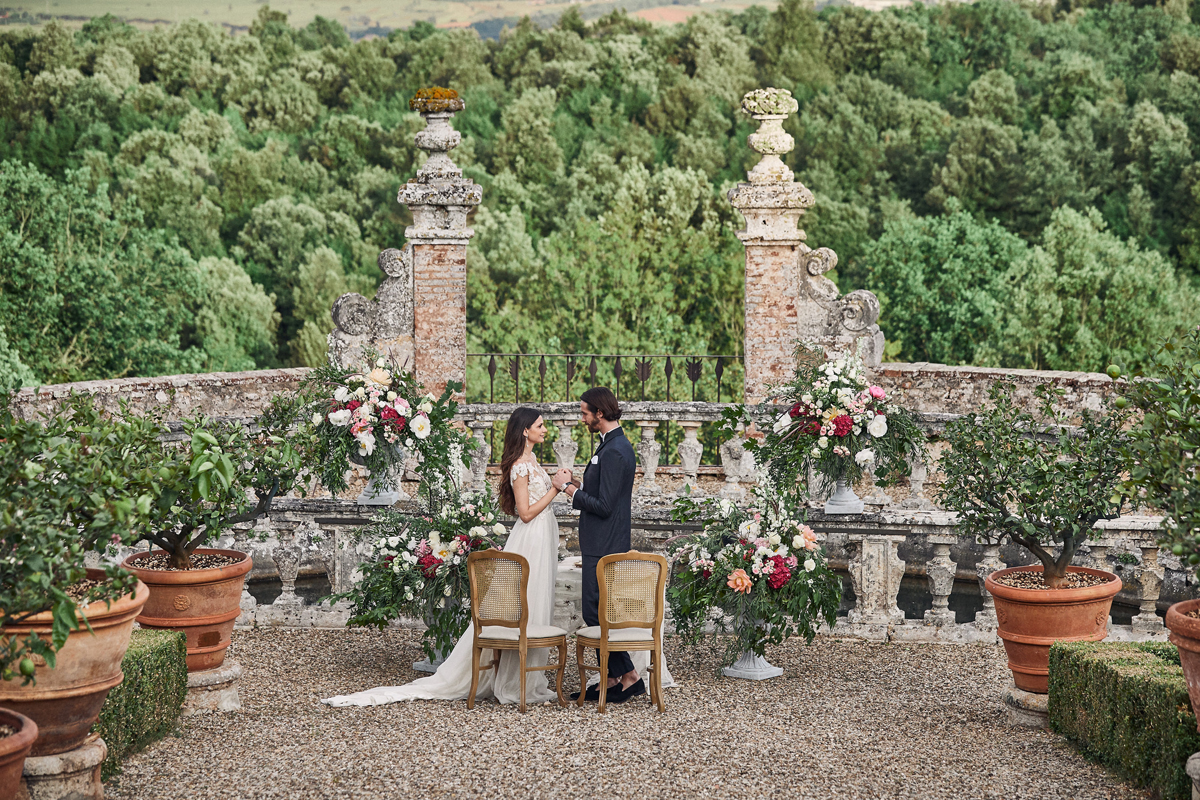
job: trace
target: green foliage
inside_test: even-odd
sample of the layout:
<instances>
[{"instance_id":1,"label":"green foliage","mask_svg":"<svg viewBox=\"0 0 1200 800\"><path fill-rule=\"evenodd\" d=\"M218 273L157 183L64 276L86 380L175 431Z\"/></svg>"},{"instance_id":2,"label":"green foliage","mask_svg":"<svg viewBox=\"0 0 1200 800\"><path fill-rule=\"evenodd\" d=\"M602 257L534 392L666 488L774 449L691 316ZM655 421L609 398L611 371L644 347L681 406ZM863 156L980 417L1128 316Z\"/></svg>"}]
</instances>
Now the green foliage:
<instances>
[{"instance_id":1,"label":"green foliage","mask_svg":"<svg viewBox=\"0 0 1200 800\"><path fill-rule=\"evenodd\" d=\"M617 11L589 24L573 13L545 31L526 19L496 41L424 24L356 43L328 19L294 30L283 13L263 7L246 37L194 20L143 32L105 16L74 33L60 24L0 30L0 295L0 382L39 382L320 363L332 296L344 291L373 292L378 250L401 246L408 215L393 199L422 157L411 138L424 124L407 104L417 90L435 85L455 91L467 106L453 121L464 137L453 157L485 190L470 251L468 348L474 351L675 352L740 353L743 314L741 224L723 194L756 161L744 138L754 127L738 109L742 93L767 85L791 90L801 105L786 125L798 142L787 162L818 197L804 221L810 242L839 252L841 289L871 288L884 300L883 326L898 357L1001 366L1086 369L1147 363L1153 341L1185 331L1200 275L1200 45L1200 30L1175 0L1164 5L1062 1L1058 9L996 0L898 7L880 11L786 0L775 9L696 15L678 26L655 27Z\"/></svg>"},{"instance_id":2,"label":"green foliage","mask_svg":"<svg viewBox=\"0 0 1200 800\"><path fill-rule=\"evenodd\" d=\"M1175 646L1165 643L1055 642L1051 647L1049 673L1049 718L1052 729L1075 743L1085 755L1116 771L1123 779L1150 790L1153 796L1183 800L1191 796L1191 782L1184 768L1188 757L1200 747L1200 736Z\"/></svg>"},{"instance_id":3,"label":"green foliage","mask_svg":"<svg viewBox=\"0 0 1200 800\"><path fill-rule=\"evenodd\" d=\"M696 642L704 637L706 624L711 623L717 633L732 633L727 642L725 660L729 666L743 653L764 654L767 644L779 644L792 636L802 636L811 643L821 622L833 626L841 598L841 582L828 565L824 552L818 547L816 534L803 522L805 511L797 493L779 488L764 476L755 487L752 502L744 509L727 500L680 498L675 503L672 516L676 521L703 525L701 532L677 539L670 550L674 568L667 594L678 633L685 641Z\"/></svg>"},{"instance_id":4,"label":"green foliage","mask_svg":"<svg viewBox=\"0 0 1200 800\"><path fill-rule=\"evenodd\" d=\"M14 417L5 394L0 402L0 626L20 623L37 614L52 611L52 633L49 641L36 635L0 637L0 680L15 680L19 662L35 653L53 668L55 651L65 643L69 633L87 625L84 613L77 613L77 604L114 601L135 591L136 578L114 564L103 566L104 580L76 598L69 592L86 578L85 552L135 542L137 526L150 516L159 423L151 418L107 415L96 408L88 396L70 395L56 414L45 409L40 420L25 420ZM26 684L33 682L33 669L22 673Z\"/></svg>"},{"instance_id":5,"label":"green foliage","mask_svg":"<svg viewBox=\"0 0 1200 800\"><path fill-rule=\"evenodd\" d=\"M181 632L162 630L138 629L133 631L121 667L124 677L122 683L112 689L106 698L94 730L101 736L108 748L108 754L102 766L102 775L106 780L119 773L121 761L173 732L177 727L187 691L186 636Z\"/></svg>"},{"instance_id":6,"label":"green foliage","mask_svg":"<svg viewBox=\"0 0 1200 800\"><path fill-rule=\"evenodd\" d=\"M1120 401L1130 403L1140 414L1130 431L1124 451L1129 477L1129 486L1147 504L1162 510L1165 517L1162 543L1193 567L1200 563L1200 487L1196 477L1195 456L1200 450L1200 329L1193 328L1183 338L1165 342L1146 374L1120 384Z\"/></svg>"},{"instance_id":7,"label":"green foliage","mask_svg":"<svg viewBox=\"0 0 1200 800\"><path fill-rule=\"evenodd\" d=\"M1101 535L1093 526L1098 520L1118 518L1125 498L1120 490L1125 463L1120 454L1122 428L1129 415L1114 407L1105 416L1084 409L1078 428L1069 427L1054 403L1063 391L1043 384L1034 391L1041 415L1023 411L1012 384L997 382L989 391L990 407L948 422L944 438L948 445L937 465L945 477L937 492L945 508L958 512L958 533L964 537L995 543L1006 537L1030 551L1044 564L1043 581L1052 588L1060 583L1079 546L1087 537ZM1055 543L1062 546L1057 557L1048 549Z\"/></svg>"}]
</instances>

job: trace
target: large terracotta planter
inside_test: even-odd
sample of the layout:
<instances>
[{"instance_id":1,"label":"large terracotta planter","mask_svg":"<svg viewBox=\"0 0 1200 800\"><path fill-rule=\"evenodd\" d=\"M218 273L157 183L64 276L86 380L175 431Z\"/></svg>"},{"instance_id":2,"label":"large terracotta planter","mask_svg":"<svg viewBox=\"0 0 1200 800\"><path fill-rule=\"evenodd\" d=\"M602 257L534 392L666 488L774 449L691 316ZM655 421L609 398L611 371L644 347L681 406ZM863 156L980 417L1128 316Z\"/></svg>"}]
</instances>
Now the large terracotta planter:
<instances>
[{"instance_id":1,"label":"large terracotta planter","mask_svg":"<svg viewBox=\"0 0 1200 800\"><path fill-rule=\"evenodd\" d=\"M1165 625L1171 632L1168 640L1176 645L1193 709L1200 709L1200 620L1184 615L1200 607L1200 600L1191 600L1173 604L1167 611ZM1200 732L1200 722L1196 727Z\"/></svg>"},{"instance_id":2,"label":"large terracotta planter","mask_svg":"<svg viewBox=\"0 0 1200 800\"><path fill-rule=\"evenodd\" d=\"M17 733L0 739L0 800L15 800L20 785L25 759L38 735L38 728L30 718L12 711L0 708L0 723L16 729Z\"/></svg>"},{"instance_id":3,"label":"large terracotta planter","mask_svg":"<svg viewBox=\"0 0 1200 800\"><path fill-rule=\"evenodd\" d=\"M102 602L94 603L84 612L92 632L85 627L70 633L67 642L56 652L56 666L52 669L43 662L37 666L35 684L22 687L18 680L0 683L0 705L31 718L40 732L29 755L36 756L52 755L75 749L86 739L110 690L123 680L121 662L128 647L134 620L149 598L149 589L139 582L133 596L126 595L108 605ZM44 612L19 624L2 628L5 635L21 635L33 631L46 638L51 636L52 613ZM88 569L88 577L95 580L105 580L104 571Z\"/></svg>"},{"instance_id":4,"label":"large terracotta planter","mask_svg":"<svg viewBox=\"0 0 1200 800\"><path fill-rule=\"evenodd\" d=\"M246 575L254 565L249 555L238 551L217 549L199 549L196 554L215 554L239 557L238 563L219 568L172 571L144 569L137 564L149 556L149 552L137 553L126 558L122 566L137 575L150 589L150 598L137 620L142 627L180 631L186 635L188 672L214 669L223 663L236 619L240 612L240 601Z\"/></svg>"},{"instance_id":5,"label":"large terracotta planter","mask_svg":"<svg viewBox=\"0 0 1200 800\"><path fill-rule=\"evenodd\" d=\"M1111 572L1081 567L1069 567L1067 572L1081 572L1106 578L1106 583L1084 588L1055 590L1017 589L997 583L996 578L1018 572L1042 573L1043 568L1039 565L998 570L986 579L985 586L994 598L998 625L998 634L1003 641L1017 689L1034 693L1048 694L1049 650L1054 641L1097 641L1105 639L1112 600L1122 587L1121 579Z\"/></svg>"}]
</instances>

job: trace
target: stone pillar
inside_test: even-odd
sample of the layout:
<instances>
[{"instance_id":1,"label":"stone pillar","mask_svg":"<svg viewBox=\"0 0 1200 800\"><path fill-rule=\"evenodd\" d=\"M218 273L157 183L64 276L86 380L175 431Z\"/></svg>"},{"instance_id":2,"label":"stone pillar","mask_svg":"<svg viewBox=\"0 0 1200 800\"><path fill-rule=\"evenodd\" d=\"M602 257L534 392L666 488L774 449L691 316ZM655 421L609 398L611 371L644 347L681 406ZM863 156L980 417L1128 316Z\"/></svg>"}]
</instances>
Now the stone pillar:
<instances>
[{"instance_id":1,"label":"stone pillar","mask_svg":"<svg viewBox=\"0 0 1200 800\"><path fill-rule=\"evenodd\" d=\"M24 762L23 772L17 776L16 797L31 800L102 800L104 791L101 775L101 767L107 755L107 745L96 733L75 749L62 753L37 757L27 757Z\"/></svg>"},{"instance_id":2,"label":"stone pillar","mask_svg":"<svg viewBox=\"0 0 1200 800\"><path fill-rule=\"evenodd\" d=\"M856 606L848 612L848 621L853 625L881 626L886 630L887 625L903 623L904 616L897 604L898 593L904 572L904 562L898 557L898 548L905 540L905 534L883 534L849 533L847 537L847 547L851 552L848 569L856 598Z\"/></svg>"},{"instance_id":3,"label":"stone pillar","mask_svg":"<svg viewBox=\"0 0 1200 800\"><path fill-rule=\"evenodd\" d=\"M929 509L933 507L929 500L923 497L924 484L928 476L928 467L924 459L919 453L908 458L910 473L909 479L910 487L910 496L900 504L905 508L924 509Z\"/></svg>"},{"instance_id":4,"label":"stone pillar","mask_svg":"<svg viewBox=\"0 0 1200 800\"><path fill-rule=\"evenodd\" d=\"M413 285L413 343L417 377L429 392L440 395L449 381L463 383L465 377L466 331L466 247L474 232L467 224L467 215L482 199L482 188L464 176L447 154L461 142L461 135L449 125L454 114L464 108L464 102L456 96L450 99L414 99L410 105L426 119L427 127L415 136L416 145L430 154L415 178L401 187L397 199L412 212L413 224L404 231L411 254Z\"/></svg>"},{"instance_id":5,"label":"stone pillar","mask_svg":"<svg viewBox=\"0 0 1200 800\"><path fill-rule=\"evenodd\" d=\"M744 216L746 228L736 233L746 247L745 290L745 402L763 402L767 385L784 381L792 375L794 351L797 341L828 352L858 351L869 367L879 365L885 342L876 322L879 315L879 302L871 292L857 291L843 297L823 273L836 266L836 254L825 247L814 252L805 244L806 234L798 228L799 217L816 202L811 192L798 181L779 157L793 149L794 139L782 129L784 120L799 107L789 91L770 88L752 91L743 97L742 110L761 123L760 129L747 138L751 148L764 157L749 173L749 183L740 184L729 191L729 201Z\"/></svg>"},{"instance_id":6,"label":"stone pillar","mask_svg":"<svg viewBox=\"0 0 1200 800\"><path fill-rule=\"evenodd\" d=\"M993 598L985 586L985 582L988 576L997 571L1005 568L1006 564L999 558L999 543L980 542L984 549L984 556L977 562L976 571L980 588L980 593L983 600L983 609L975 615L974 625L978 630L988 632L995 632L998 626Z\"/></svg>"},{"instance_id":7,"label":"stone pillar","mask_svg":"<svg viewBox=\"0 0 1200 800\"><path fill-rule=\"evenodd\" d=\"M487 421L471 420L466 423L473 433L476 443L475 448L471 451L470 460L471 481L470 490L480 492L484 491L487 486L487 468L491 453L491 448L486 434L492 427L492 423Z\"/></svg>"},{"instance_id":8,"label":"stone pillar","mask_svg":"<svg viewBox=\"0 0 1200 800\"><path fill-rule=\"evenodd\" d=\"M703 445L698 440L698 432L702 424L698 421L680 420L678 424L683 429L684 437L677 447L684 475L684 481L675 494L682 496L688 494L694 497L704 496L698 484L698 470L703 454Z\"/></svg>"},{"instance_id":9,"label":"stone pillar","mask_svg":"<svg viewBox=\"0 0 1200 800\"><path fill-rule=\"evenodd\" d=\"M655 478L661 454L661 445L656 441L655 436L659 423L654 421L640 421L636 423L640 429L641 436L637 449L643 472L642 481L635 494L644 497L652 497L661 495L662 491L656 482Z\"/></svg>"},{"instance_id":10,"label":"stone pillar","mask_svg":"<svg viewBox=\"0 0 1200 800\"><path fill-rule=\"evenodd\" d=\"M574 470L575 460L580 446L571 437L572 430L571 426L559 427L560 434L552 446L558 468Z\"/></svg>"},{"instance_id":11,"label":"stone pillar","mask_svg":"<svg viewBox=\"0 0 1200 800\"><path fill-rule=\"evenodd\" d=\"M746 491L740 487L744 462L743 457L746 452L744 446L745 439L740 431L722 444L719 449L725 479L725 483L719 493L721 497L736 501L743 500Z\"/></svg>"},{"instance_id":12,"label":"stone pillar","mask_svg":"<svg viewBox=\"0 0 1200 800\"><path fill-rule=\"evenodd\" d=\"M925 538L934 547L934 556L927 564L927 577L929 590L933 598L933 607L924 613L924 624L938 626L951 626L955 624L955 614L948 607L948 601L953 589L957 566L950 556L950 548L959 538L953 534L930 534Z\"/></svg>"},{"instance_id":13,"label":"stone pillar","mask_svg":"<svg viewBox=\"0 0 1200 800\"><path fill-rule=\"evenodd\" d=\"M1146 634L1162 634L1165 629L1163 621L1156 613L1157 601L1159 597L1165 573L1164 567L1158 562L1159 546L1153 541L1146 541L1139 544L1142 554L1142 562L1139 574L1141 597L1139 613L1132 618L1132 629L1135 633Z\"/></svg>"}]
</instances>

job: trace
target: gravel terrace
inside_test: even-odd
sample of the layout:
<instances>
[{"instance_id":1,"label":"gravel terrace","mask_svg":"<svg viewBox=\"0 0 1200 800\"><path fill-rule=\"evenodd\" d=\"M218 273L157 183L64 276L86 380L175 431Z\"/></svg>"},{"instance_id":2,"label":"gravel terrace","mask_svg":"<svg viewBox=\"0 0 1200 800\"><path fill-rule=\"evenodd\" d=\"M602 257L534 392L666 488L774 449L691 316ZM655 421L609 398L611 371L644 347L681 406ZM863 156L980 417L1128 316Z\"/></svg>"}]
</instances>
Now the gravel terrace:
<instances>
[{"instance_id":1,"label":"gravel terrace","mask_svg":"<svg viewBox=\"0 0 1200 800\"><path fill-rule=\"evenodd\" d=\"M240 686L243 712L186 717L179 733L128 759L121 774L106 785L107 798L314 798L591 797L986 798L1147 798L1080 755L1056 734L1008 727L999 697L1010 680L1000 646L897 645L819 639L810 647L798 641L768 652L769 660L785 669L785 676L762 683L719 678L714 669L720 653L716 644L688 650L669 638L667 660L682 688L666 691L667 713L660 716L643 697L598 715L592 703L581 709L538 706L523 716L511 705L429 702L336 710L320 704L318 698L415 679L411 664L420 657L416 631L310 630L235 631L231 653L246 670ZM568 685L574 690L573 661L568 666Z\"/></svg>"}]
</instances>

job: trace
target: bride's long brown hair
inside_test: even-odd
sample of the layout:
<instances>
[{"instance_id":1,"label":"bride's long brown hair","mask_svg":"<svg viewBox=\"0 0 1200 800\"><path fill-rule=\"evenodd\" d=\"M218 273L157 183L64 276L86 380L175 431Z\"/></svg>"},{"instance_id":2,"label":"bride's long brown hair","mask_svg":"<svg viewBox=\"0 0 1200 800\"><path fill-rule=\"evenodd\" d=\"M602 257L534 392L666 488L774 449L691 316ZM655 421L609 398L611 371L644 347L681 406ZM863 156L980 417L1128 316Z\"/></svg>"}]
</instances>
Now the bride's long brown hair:
<instances>
[{"instance_id":1,"label":"bride's long brown hair","mask_svg":"<svg viewBox=\"0 0 1200 800\"><path fill-rule=\"evenodd\" d=\"M538 410L528 407L517 407L510 416L505 429L503 454L501 460L501 473L499 489L499 504L502 511L511 516L517 516L515 497L510 478L511 467L524 455L526 440L525 431L534 425L541 415Z\"/></svg>"}]
</instances>

